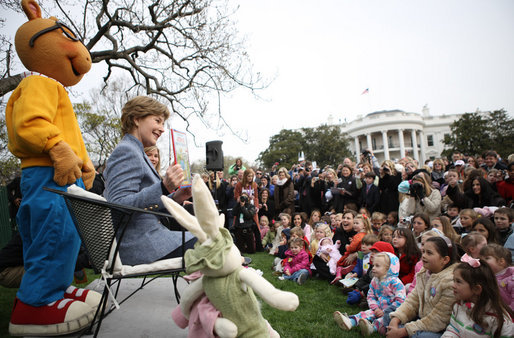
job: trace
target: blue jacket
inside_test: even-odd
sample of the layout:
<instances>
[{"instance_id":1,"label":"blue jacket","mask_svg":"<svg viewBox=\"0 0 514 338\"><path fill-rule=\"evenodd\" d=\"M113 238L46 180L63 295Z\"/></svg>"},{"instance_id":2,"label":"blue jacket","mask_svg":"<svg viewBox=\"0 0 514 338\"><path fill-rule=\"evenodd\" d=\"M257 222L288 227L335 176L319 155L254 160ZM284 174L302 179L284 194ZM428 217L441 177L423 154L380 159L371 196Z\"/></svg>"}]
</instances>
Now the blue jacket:
<instances>
[{"instance_id":1,"label":"blue jacket","mask_svg":"<svg viewBox=\"0 0 514 338\"><path fill-rule=\"evenodd\" d=\"M149 160L140 141L130 134L126 134L112 153L107 162L106 168L103 174L105 179L106 186L104 196L110 202L151 210L160 211L166 211L160 199L162 195L161 178ZM155 215L137 213L131 219L120 245L120 257L123 264L132 265L150 263L159 259L181 246L181 233L168 230ZM186 233L186 241L193 238L190 233Z\"/></svg>"}]
</instances>

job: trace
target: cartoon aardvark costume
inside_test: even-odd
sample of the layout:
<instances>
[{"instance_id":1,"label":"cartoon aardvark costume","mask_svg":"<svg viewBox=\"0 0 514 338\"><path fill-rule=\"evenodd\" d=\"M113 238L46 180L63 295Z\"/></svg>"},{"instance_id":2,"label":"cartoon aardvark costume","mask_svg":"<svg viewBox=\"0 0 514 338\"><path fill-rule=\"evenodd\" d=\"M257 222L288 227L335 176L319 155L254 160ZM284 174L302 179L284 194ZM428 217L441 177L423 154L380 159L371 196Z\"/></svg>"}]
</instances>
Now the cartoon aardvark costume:
<instances>
[{"instance_id":1,"label":"cartoon aardvark costume","mask_svg":"<svg viewBox=\"0 0 514 338\"><path fill-rule=\"evenodd\" d=\"M21 188L23 197L16 220L22 237L25 272L14 305L9 328L11 335L57 335L78 331L90 323L100 298L98 293L72 287L73 273L80 244L80 239L62 197L43 190L43 186L64 190L69 184L90 187L96 173L88 156L70 100L64 86L71 86L78 83L91 66L90 53L69 28L54 18L41 19L41 10L35 0L22 0L22 7L29 20L18 29L15 38L15 45L19 57L29 72L12 94L6 106L6 122L9 139L8 149L21 160L22 173Z\"/></svg>"},{"instance_id":2,"label":"cartoon aardvark costume","mask_svg":"<svg viewBox=\"0 0 514 338\"><path fill-rule=\"evenodd\" d=\"M181 224L198 238L195 248L186 251L185 260L187 274L199 271L204 275L192 283L186 288L182 296L180 306L185 317L189 318L191 307L197 298L201 297L204 293L215 308L220 311L223 318L217 318L214 327L217 335L224 337L279 337L278 333L271 328L262 316L255 296L254 291L266 302L271 306L286 311L294 311L300 302L294 293L278 290L267 281L250 269L246 269L241 266L241 254L235 245L229 232L224 227L224 216L219 214L209 190L198 174L193 179L192 188L195 217L189 214L182 206L165 196L161 197L166 208Z\"/></svg>"}]
</instances>

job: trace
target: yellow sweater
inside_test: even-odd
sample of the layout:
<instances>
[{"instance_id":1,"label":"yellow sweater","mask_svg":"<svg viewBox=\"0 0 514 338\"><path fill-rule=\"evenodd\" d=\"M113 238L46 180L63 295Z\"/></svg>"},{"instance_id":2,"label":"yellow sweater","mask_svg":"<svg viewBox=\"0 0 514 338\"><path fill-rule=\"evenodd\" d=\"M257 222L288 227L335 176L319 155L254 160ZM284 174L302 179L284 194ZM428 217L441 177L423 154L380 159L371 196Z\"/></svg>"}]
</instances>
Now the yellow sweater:
<instances>
[{"instance_id":1,"label":"yellow sweater","mask_svg":"<svg viewBox=\"0 0 514 338\"><path fill-rule=\"evenodd\" d=\"M86 164L88 160L88 156L77 120L71 102L65 89L60 83L53 79L37 75L31 75L22 80L9 99L6 109L6 122L9 139L8 148L11 152L20 159L22 168L37 166L54 166L47 152L56 144L61 141L66 142L76 154Z\"/></svg>"}]
</instances>

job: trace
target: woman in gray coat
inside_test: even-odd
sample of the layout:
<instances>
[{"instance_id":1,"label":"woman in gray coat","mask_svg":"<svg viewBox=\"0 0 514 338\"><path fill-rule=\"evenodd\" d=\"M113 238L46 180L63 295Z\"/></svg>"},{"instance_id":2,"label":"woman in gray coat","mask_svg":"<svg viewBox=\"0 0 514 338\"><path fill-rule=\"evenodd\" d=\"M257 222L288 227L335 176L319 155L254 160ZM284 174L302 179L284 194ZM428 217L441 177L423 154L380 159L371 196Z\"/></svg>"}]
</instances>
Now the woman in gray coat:
<instances>
[{"instance_id":1,"label":"woman in gray coat","mask_svg":"<svg viewBox=\"0 0 514 338\"><path fill-rule=\"evenodd\" d=\"M191 196L190 188L176 190L184 180L184 173L179 165L169 166L162 180L144 151L144 148L155 145L157 140L164 131L164 122L169 116L169 112L166 106L149 97L139 96L127 102L123 108L121 118L123 138L109 157L104 174L106 185L104 195L109 202L157 211L166 211L160 199L161 195L168 195L180 203ZM132 218L126 229L123 239L120 244L120 257L123 263L131 265L150 263L159 259L177 257L181 255L181 233L177 231L169 231L155 215L137 213ZM195 241L190 233L186 233L187 247L191 247Z\"/></svg>"}]
</instances>

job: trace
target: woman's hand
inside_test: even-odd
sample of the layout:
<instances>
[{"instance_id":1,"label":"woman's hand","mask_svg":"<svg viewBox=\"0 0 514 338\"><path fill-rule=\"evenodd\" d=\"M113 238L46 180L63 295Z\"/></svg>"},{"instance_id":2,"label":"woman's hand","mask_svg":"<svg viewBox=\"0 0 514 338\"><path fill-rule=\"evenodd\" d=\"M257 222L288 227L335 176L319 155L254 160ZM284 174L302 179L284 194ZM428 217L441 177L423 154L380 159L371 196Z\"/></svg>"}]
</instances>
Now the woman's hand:
<instances>
[{"instance_id":1,"label":"woman's hand","mask_svg":"<svg viewBox=\"0 0 514 338\"><path fill-rule=\"evenodd\" d=\"M389 338L399 338L408 336L408 334L405 328L399 328L400 320L396 317L391 319L389 326L387 326L387 332L386 337Z\"/></svg>"},{"instance_id":2,"label":"woman's hand","mask_svg":"<svg viewBox=\"0 0 514 338\"><path fill-rule=\"evenodd\" d=\"M176 164L172 166L169 166L163 178L163 183L169 192L171 193L181 185L184 179L184 175L183 170L180 165Z\"/></svg>"},{"instance_id":3,"label":"woman's hand","mask_svg":"<svg viewBox=\"0 0 514 338\"><path fill-rule=\"evenodd\" d=\"M320 255L321 259L325 262L328 262L330 258L331 257L327 254L323 253Z\"/></svg>"},{"instance_id":4,"label":"woman's hand","mask_svg":"<svg viewBox=\"0 0 514 338\"><path fill-rule=\"evenodd\" d=\"M185 188L177 190L173 196L173 200L182 205L186 205L185 201L186 202L192 196L192 192L191 187L186 187L188 188Z\"/></svg>"},{"instance_id":5,"label":"woman's hand","mask_svg":"<svg viewBox=\"0 0 514 338\"><path fill-rule=\"evenodd\" d=\"M351 264L357 259L358 253L354 253L350 254L345 260L344 263L345 265L349 265Z\"/></svg>"}]
</instances>

